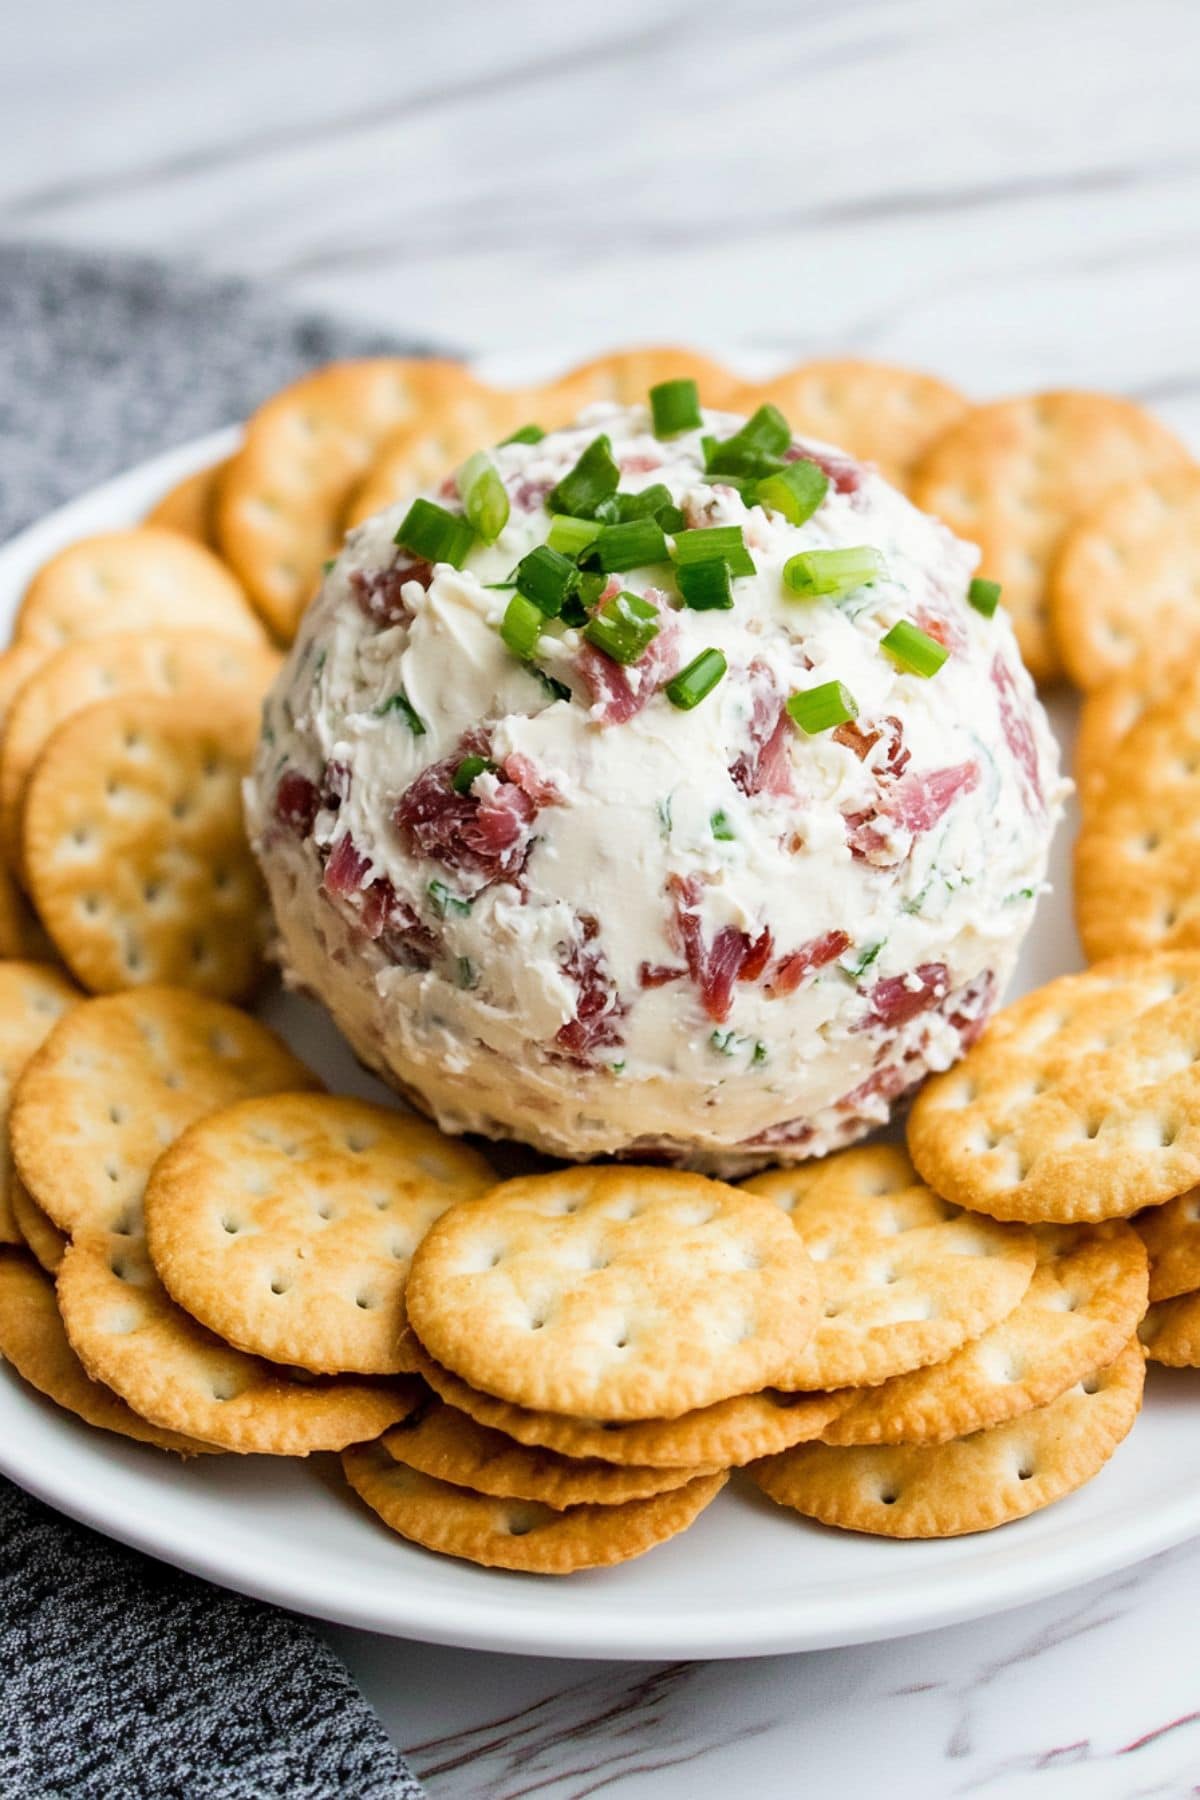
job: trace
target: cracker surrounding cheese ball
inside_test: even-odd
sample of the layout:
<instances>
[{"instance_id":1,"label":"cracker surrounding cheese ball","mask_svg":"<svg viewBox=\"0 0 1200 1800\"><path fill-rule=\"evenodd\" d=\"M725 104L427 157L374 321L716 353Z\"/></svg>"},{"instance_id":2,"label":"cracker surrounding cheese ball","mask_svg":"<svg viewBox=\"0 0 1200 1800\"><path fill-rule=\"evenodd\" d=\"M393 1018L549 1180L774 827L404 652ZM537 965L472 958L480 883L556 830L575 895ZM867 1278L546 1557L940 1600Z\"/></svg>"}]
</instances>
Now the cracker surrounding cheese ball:
<instances>
[{"instance_id":1,"label":"cracker surrounding cheese ball","mask_svg":"<svg viewBox=\"0 0 1200 1800\"><path fill-rule=\"evenodd\" d=\"M1061 796L1055 747L1002 609L990 618L967 602L975 552L911 505L868 467L807 441L786 451L826 493L802 524L705 473L704 434L728 439L741 421L707 412L702 428L659 440L646 407L604 407L540 441L492 450L511 510L495 543L474 542L460 568L423 562L394 541L408 509L399 505L353 530L308 614L269 703L248 799L252 833L272 894L287 976L322 999L360 1057L452 1131L522 1139L559 1156L650 1155L726 1175L829 1151L879 1124L928 1071L947 1067L976 1036L1004 987L1032 917ZM528 661L501 636L516 564L549 536L555 487L601 433L609 438L624 494L667 488L670 534L732 526L750 555L733 567L731 607L685 606L671 562L614 572L593 609L621 591L638 596L654 636L636 662L616 661L578 625L548 618ZM799 597L782 573L798 552L865 551L870 583ZM787 710L792 695L836 681L850 693L857 715L809 735ZM690 710L672 703L667 684L704 652L716 650L727 672ZM903 621L945 662L927 677L883 649L882 639ZM435 501L461 514L451 480Z\"/></svg>"}]
</instances>

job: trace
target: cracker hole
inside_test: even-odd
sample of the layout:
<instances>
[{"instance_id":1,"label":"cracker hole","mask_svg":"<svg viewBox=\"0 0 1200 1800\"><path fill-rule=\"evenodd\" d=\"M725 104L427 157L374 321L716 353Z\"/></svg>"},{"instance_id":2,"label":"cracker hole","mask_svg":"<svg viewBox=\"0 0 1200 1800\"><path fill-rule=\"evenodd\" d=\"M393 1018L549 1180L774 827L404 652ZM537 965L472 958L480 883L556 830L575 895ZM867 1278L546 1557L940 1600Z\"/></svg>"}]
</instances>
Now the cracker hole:
<instances>
[{"instance_id":1,"label":"cracker hole","mask_svg":"<svg viewBox=\"0 0 1200 1800\"><path fill-rule=\"evenodd\" d=\"M893 1486L885 1486L879 1490L878 1498L881 1505L890 1507L897 1503L899 1496L899 1490Z\"/></svg>"},{"instance_id":2,"label":"cracker hole","mask_svg":"<svg viewBox=\"0 0 1200 1800\"><path fill-rule=\"evenodd\" d=\"M224 1215L221 1221L222 1227L226 1234L231 1235L237 1235L241 1228L241 1223L230 1215Z\"/></svg>"},{"instance_id":3,"label":"cracker hole","mask_svg":"<svg viewBox=\"0 0 1200 1800\"><path fill-rule=\"evenodd\" d=\"M378 1296L369 1290L359 1293L356 1297L356 1305L360 1310L368 1311L376 1309L379 1304Z\"/></svg>"},{"instance_id":4,"label":"cracker hole","mask_svg":"<svg viewBox=\"0 0 1200 1800\"><path fill-rule=\"evenodd\" d=\"M1093 1396L1100 1391L1102 1385L1099 1374L1094 1374L1083 1379L1079 1384L1082 1393L1088 1396Z\"/></svg>"},{"instance_id":5,"label":"cracker hole","mask_svg":"<svg viewBox=\"0 0 1200 1800\"><path fill-rule=\"evenodd\" d=\"M290 1283L282 1277L277 1276L270 1282L270 1291L273 1295L281 1296L287 1293L290 1287Z\"/></svg>"},{"instance_id":6,"label":"cracker hole","mask_svg":"<svg viewBox=\"0 0 1200 1800\"><path fill-rule=\"evenodd\" d=\"M1017 1479L1022 1482L1032 1479L1035 1472L1035 1466L1032 1458L1025 1458L1018 1465L1016 1471Z\"/></svg>"}]
</instances>

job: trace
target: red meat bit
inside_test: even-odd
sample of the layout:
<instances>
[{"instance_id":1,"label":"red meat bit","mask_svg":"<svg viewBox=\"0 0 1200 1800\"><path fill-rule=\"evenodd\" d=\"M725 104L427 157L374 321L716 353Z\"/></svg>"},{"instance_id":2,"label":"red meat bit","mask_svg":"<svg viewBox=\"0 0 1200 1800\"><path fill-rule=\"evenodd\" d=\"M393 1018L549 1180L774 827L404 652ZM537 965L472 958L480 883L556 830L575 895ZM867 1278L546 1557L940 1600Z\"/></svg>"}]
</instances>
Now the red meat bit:
<instances>
[{"instance_id":1,"label":"red meat bit","mask_svg":"<svg viewBox=\"0 0 1200 1800\"><path fill-rule=\"evenodd\" d=\"M765 989L769 998L779 998L792 994L809 974L827 965L843 954L850 947L851 939L845 931L836 928L812 940L799 949L779 959L772 969Z\"/></svg>"},{"instance_id":2,"label":"red meat bit","mask_svg":"<svg viewBox=\"0 0 1200 1800\"><path fill-rule=\"evenodd\" d=\"M882 1025L895 1030L944 1000L949 992L949 970L943 962L921 964L909 975L880 979L869 989L867 996L870 1010L858 1029Z\"/></svg>"},{"instance_id":3,"label":"red meat bit","mask_svg":"<svg viewBox=\"0 0 1200 1800\"><path fill-rule=\"evenodd\" d=\"M619 466L623 474L629 474L647 473L659 469L662 465L662 458L651 454L642 453L622 458Z\"/></svg>"},{"instance_id":4,"label":"red meat bit","mask_svg":"<svg viewBox=\"0 0 1200 1800\"><path fill-rule=\"evenodd\" d=\"M982 1034L994 1006L996 995L996 979L993 970L985 969L955 995L950 996L952 1006L944 1010L947 1020L959 1033L963 1051L969 1050Z\"/></svg>"},{"instance_id":5,"label":"red meat bit","mask_svg":"<svg viewBox=\"0 0 1200 1800\"><path fill-rule=\"evenodd\" d=\"M433 578L433 568L427 561L399 559L387 568L368 575L356 570L350 576L351 591L360 609L372 622L382 628L409 622L413 616L412 609L403 597L403 586L413 580L427 590Z\"/></svg>"},{"instance_id":6,"label":"red meat bit","mask_svg":"<svg viewBox=\"0 0 1200 1800\"><path fill-rule=\"evenodd\" d=\"M553 781L543 776L532 759L522 753L513 752L506 757L502 765L503 773L508 781L518 786L537 807L562 803L563 795Z\"/></svg>"},{"instance_id":7,"label":"red meat bit","mask_svg":"<svg viewBox=\"0 0 1200 1800\"><path fill-rule=\"evenodd\" d=\"M852 750L860 761L864 761L882 740L886 743L881 757L876 759L880 780L898 778L911 758L903 743L903 729L901 721L895 715L888 715L878 722L867 726L851 720L837 727L831 734L834 740Z\"/></svg>"},{"instance_id":8,"label":"red meat bit","mask_svg":"<svg viewBox=\"0 0 1200 1800\"><path fill-rule=\"evenodd\" d=\"M597 920L591 914L579 917L580 936L560 951L560 964L566 974L577 984L576 1015L560 1028L554 1040L558 1050L569 1060L583 1066L591 1065L598 1050L616 1047L622 1042L620 1022L625 1012L598 941L599 929Z\"/></svg>"},{"instance_id":9,"label":"red meat bit","mask_svg":"<svg viewBox=\"0 0 1200 1800\"><path fill-rule=\"evenodd\" d=\"M1039 808L1044 808L1044 795L1041 783L1035 737L1012 672L1002 657L997 655L991 664L990 677L997 693L1003 732L1010 752L1022 773L1026 783Z\"/></svg>"},{"instance_id":10,"label":"red meat bit","mask_svg":"<svg viewBox=\"0 0 1200 1800\"><path fill-rule=\"evenodd\" d=\"M666 965L658 965L642 962L639 969L639 985L644 989L656 989L683 978L688 972L687 970Z\"/></svg>"},{"instance_id":11,"label":"red meat bit","mask_svg":"<svg viewBox=\"0 0 1200 1800\"><path fill-rule=\"evenodd\" d=\"M698 911L700 885L695 877L670 876L667 884L675 903L675 924L690 976L699 989L705 1012L717 1023L725 1022L731 1009L734 988L739 980L755 980L763 973L772 952L773 940L769 927L753 938L735 926L720 927L711 942L706 944Z\"/></svg>"},{"instance_id":12,"label":"red meat bit","mask_svg":"<svg viewBox=\"0 0 1200 1800\"><path fill-rule=\"evenodd\" d=\"M371 866L370 858L358 850L351 836L347 832L337 842L331 851L324 870L323 884L327 892L338 897L355 897L366 887L366 878Z\"/></svg>"},{"instance_id":13,"label":"red meat bit","mask_svg":"<svg viewBox=\"0 0 1200 1800\"><path fill-rule=\"evenodd\" d=\"M651 588L643 597L657 608L662 619L660 630L636 664L627 666L618 663L591 644L584 643L578 657L579 671L592 693L594 711L602 725L625 723L640 712L662 684L672 678L679 668L678 629L674 620L663 608L664 595ZM607 588L601 598L611 597Z\"/></svg>"},{"instance_id":14,"label":"red meat bit","mask_svg":"<svg viewBox=\"0 0 1200 1800\"><path fill-rule=\"evenodd\" d=\"M513 502L517 508L529 512L539 510L555 483L551 479L535 480L528 479L519 481L512 495Z\"/></svg>"},{"instance_id":15,"label":"red meat bit","mask_svg":"<svg viewBox=\"0 0 1200 1800\"><path fill-rule=\"evenodd\" d=\"M477 792L491 785L479 779L467 794L457 794L451 784L454 773L466 755L490 755L488 733L477 730L465 734L451 755L429 766L406 790L393 811L393 821L409 854L438 862L455 871L479 876L483 885L503 879L512 880L522 871L532 844L531 827L539 808L529 794L500 771L495 792Z\"/></svg>"},{"instance_id":16,"label":"red meat bit","mask_svg":"<svg viewBox=\"0 0 1200 1800\"><path fill-rule=\"evenodd\" d=\"M790 749L792 730L783 699L775 687L770 672L763 664L753 663L747 672L752 693L748 748L740 754L729 767L730 778L745 795L751 796L765 792L779 797L792 793Z\"/></svg>"},{"instance_id":17,"label":"red meat bit","mask_svg":"<svg viewBox=\"0 0 1200 1800\"><path fill-rule=\"evenodd\" d=\"M328 761L323 769L321 788L321 807L335 812L349 798L351 787L351 771L345 763Z\"/></svg>"},{"instance_id":18,"label":"red meat bit","mask_svg":"<svg viewBox=\"0 0 1200 1800\"><path fill-rule=\"evenodd\" d=\"M793 444L784 453L784 461L791 462L805 460L813 463L825 473L835 491L841 494L851 494L859 491L867 471L863 465L853 459L830 452L819 451L812 447Z\"/></svg>"},{"instance_id":19,"label":"red meat bit","mask_svg":"<svg viewBox=\"0 0 1200 1800\"><path fill-rule=\"evenodd\" d=\"M803 1147L815 1137L815 1128L809 1120L795 1119L781 1122L768 1128L753 1138L744 1141L747 1148L789 1147L793 1149Z\"/></svg>"},{"instance_id":20,"label":"red meat bit","mask_svg":"<svg viewBox=\"0 0 1200 1800\"><path fill-rule=\"evenodd\" d=\"M915 608L912 615L914 623L931 638L950 652L961 652L966 648L967 638L959 622L949 614L934 610L923 605Z\"/></svg>"},{"instance_id":21,"label":"red meat bit","mask_svg":"<svg viewBox=\"0 0 1200 1800\"><path fill-rule=\"evenodd\" d=\"M347 833L340 838L328 857L323 874L323 889L355 916L367 938L378 942L393 962L410 966L428 967L439 948L439 940L423 923L411 905L398 896L389 878L381 875L370 879L371 862Z\"/></svg>"},{"instance_id":22,"label":"red meat bit","mask_svg":"<svg viewBox=\"0 0 1200 1800\"><path fill-rule=\"evenodd\" d=\"M321 798L318 788L311 780L296 770L288 770L281 777L276 788L274 800L274 815L277 822L297 837L306 838L311 834L316 817L321 808Z\"/></svg>"},{"instance_id":23,"label":"red meat bit","mask_svg":"<svg viewBox=\"0 0 1200 1800\"><path fill-rule=\"evenodd\" d=\"M887 795L883 808L893 822L917 834L927 831L939 822L959 796L973 791L980 779L980 768L973 760L924 774L912 773L901 778Z\"/></svg>"},{"instance_id":24,"label":"red meat bit","mask_svg":"<svg viewBox=\"0 0 1200 1800\"><path fill-rule=\"evenodd\" d=\"M917 1085L922 1078L922 1071L910 1071L906 1059L899 1063L892 1063L876 1071L834 1103L839 1111L856 1114L868 1111L875 1112L872 1102L881 1101L889 1105Z\"/></svg>"}]
</instances>

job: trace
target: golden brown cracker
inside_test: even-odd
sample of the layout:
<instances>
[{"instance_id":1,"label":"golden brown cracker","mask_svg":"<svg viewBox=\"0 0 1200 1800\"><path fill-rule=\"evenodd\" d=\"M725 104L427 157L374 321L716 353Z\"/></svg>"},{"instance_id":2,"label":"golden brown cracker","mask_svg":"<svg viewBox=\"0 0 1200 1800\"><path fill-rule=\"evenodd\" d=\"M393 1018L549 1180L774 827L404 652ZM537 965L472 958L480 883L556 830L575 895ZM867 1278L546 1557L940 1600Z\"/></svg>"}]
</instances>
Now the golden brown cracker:
<instances>
[{"instance_id":1,"label":"golden brown cracker","mask_svg":"<svg viewBox=\"0 0 1200 1800\"><path fill-rule=\"evenodd\" d=\"M12 1215L22 1239L42 1269L49 1275L56 1274L68 1239L33 1200L15 1172L10 1169L8 1197Z\"/></svg>"},{"instance_id":2,"label":"golden brown cracker","mask_svg":"<svg viewBox=\"0 0 1200 1800\"><path fill-rule=\"evenodd\" d=\"M64 1013L83 997L63 974L46 964L13 960L0 962L0 1243L21 1244L25 1241L11 1204L13 1175L9 1147L8 1124L14 1086L27 1064Z\"/></svg>"},{"instance_id":3,"label":"golden brown cracker","mask_svg":"<svg viewBox=\"0 0 1200 1800\"><path fill-rule=\"evenodd\" d=\"M215 507L220 485L231 459L208 466L182 478L163 495L146 515L144 523L175 531L210 548L216 549L215 522Z\"/></svg>"},{"instance_id":4,"label":"golden brown cracker","mask_svg":"<svg viewBox=\"0 0 1200 1800\"><path fill-rule=\"evenodd\" d=\"M1149 1308L1139 1328L1139 1337L1149 1361L1168 1367L1200 1367L1200 1292L1189 1292L1153 1303Z\"/></svg>"},{"instance_id":5,"label":"golden brown cracker","mask_svg":"<svg viewBox=\"0 0 1200 1800\"><path fill-rule=\"evenodd\" d=\"M914 1446L877 1445L848 1448L810 1444L753 1466L748 1473L772 1500L829 1526L898 1538L940 1538L987 1530L1035 1512L1083 1486L1102 1468L1134 1423L1141 1404L1145 1361L1135 1338L1108 1367L1082 1379L1050 1403L999 1426L941 1444Z\"/></svg>"},{"instance_id":6,"label":"golden brown cracker","mask_svg":"<svg viewBox=\"0 0 1200 1800\"><path fill-rule=\"evenodd\" d=\"M1170 697L1179 682L1179 667L1190 667L1194 661L1190 641L1170 657L1164 657L1158 646L1141 654L1122 674L1111 678L1083 695L1075 741L1073 773L1081 809L1086 817L1098 796L1104 792L1114 755L1131 730L1149 710ZM1200 633L1194 645L1200 651Z\"/></svg>"},{"instance_id":7,"label":"golden brown cracker","mask_svg":"<svg viewBox=\"0 0 1200 1800\"><path fill-rule=\"evenodd\" d=\"M522 393L485 389L466 392L444 409L423 417L386 440L365 476L352 494L343 524L348 530L376 513L410 498L419 491L433 489L473 454L494 445L533 417L530 400Z\"/></svg>"},{"instance_id":8,"label":"golden brown cracker","mask_svg":"<svg viewBox=\"0 0 1200 1800\"><path fill-rule=\"evenodd\" d=\"M1146 1248L1150 1259L1148 1299L1155 1303L1200 1290L1200 1188L1193 1188L1160 1206L1148 1208L1134 1216L1133 1224Z\"/></svg>"},{"instance_id":9,"label":"golden brown cracker","mask_svg":"<svg viewBox=\"0 0 1200 1800\"><path fill-rule=\"evenodd\" d=\"M908 1141L914 1164L929 1183L953 1202L1000 1218L1066 1223L1129 1216L1144 1205L1164 1202L1200 1181L1200 952L1177 951L1116 959L1057 979L1012 1003L995 1016L981 1039L952 1070L932 1077L919 1094L909 1118Z\"/></svg>"},{"instance_id":10,"label":"golden brown cracker","mask_svg":"<svg viewBox=\"0 0 1200 1800\"><path fill-rule=\"evenodd\" d=\"M974 408L935 442L913 473L911 493L918 506L937 515L960 536L978 545L982 552L981 576L1000 582L1025 661L1038 681L1051 681L1062 671L1050 611L1049 585L1052 567L1067 529L1114 484L1189 461L1183 446L1160 424L1135 404L1114 396L1074 391L1053 391L999 401Z\"/></svg>"},{"instance_id":11,"label":"golden brown cracker","mask_svg":"<svg viewBox=\"0 0 1200 1800\"><path fill-rule=\"evenodd\" d=\"M409 1275L407 1302L411 1326L430 1354L467 1381L518 1405L598 1419L668 1418L770 1384L794 1365L816 1322L816 1280L809 1258L786 1220L757 1196L684 1172L627 1166L571 1168L513 1180L443 1215L419 1246Z\"/></svg>"},{"instance_id":12,"label":"golden brown cracker","mask_svg":"<svg viewBox=\"0 0 1200 1800\"><path fill-rule=\"evenodd\" d=\"M541 402L528 416L551 428L570 422L582 407L602 401L627 405L646 404L651 387L670 380L689 379L696 381L702 406L718 409L728 406L732 396L744 383L712 358L679 346L636 346L607 352L567 371L565 375L535 391Z\"/></svg>"}]
</instances>

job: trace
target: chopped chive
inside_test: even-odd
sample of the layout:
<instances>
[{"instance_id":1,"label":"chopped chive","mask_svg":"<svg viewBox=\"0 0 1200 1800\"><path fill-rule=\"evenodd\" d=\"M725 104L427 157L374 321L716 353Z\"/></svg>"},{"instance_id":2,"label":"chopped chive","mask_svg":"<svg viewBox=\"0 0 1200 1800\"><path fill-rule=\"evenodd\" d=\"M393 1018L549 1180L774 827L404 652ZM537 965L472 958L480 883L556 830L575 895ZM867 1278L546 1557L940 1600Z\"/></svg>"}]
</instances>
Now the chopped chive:
<instances>
[{"instance_id":1,"label":"chopped chive","mask_svg":"<svg viewBox=\"0 0 1200 1800\"><path fill-rule=\"evenodd\" d=\"M719 558L727 563L731 575L735 577L756 574L756 566L744 543L743 528L739 525L713 527L704 527L680 532L674 539L673 558L677 566Z\"/></svg>"},{"instance_id":2,"label":"chopped chive","mask_svg":"<svg viewBox=\"0 0 1200 1800\"><path fill-rule=\"evenodd\" d=\"M690 609L699 611L732 609L734 602L729 565L724 559L714 558L709 560L686 563L676 568L676 582L680 594Z\"/></svg>"},{"instance_id":3,"label":"chopped chive","mask_svg":"<svg viewBox=\"0 0 1200 1800\"><path fill-rule=\"evenodd\" d=\"M936 674L947 660L950 651L909 620L900 620L881 640L881 647L902 669L927 679Z\"/></svg>"},{"instance_id":4,"label":"chopped chive","mask_svg":"<svg viewBox=\"0 0 1200 1800\"><path fill-rule=\"evenodd\" d=\"M831 681L793 694L786 703L788 713L798 727L808 735L815 735L855 719L858 714L858 707L853 697L841 682Z\"/></svg>"},{"instance_id":5,"label":"chopped chive","mask_svg":"<svg viewBox=\"0 0 1200 1800\"><path fill-rule=\"evenodd\" d=\"M658 634L660 627L658 611L652 603L630 592L622 591L605 603L589 622L583 633L589 642L619 663L626 665L636 662Z\"/></svg>"},{"instance_id":6,"label":"chopped chive","mask_svg":"<svg viewBox=\"0 0 1200 1800\"><path fill-rule=\"evenodd\" d=\"M535 423L527 423L500 441L498 447L502 447L514 444L523 444L530 445L540 442L546 435L545 430Z\"/></svg>"},{"instance_id":7,"label":"chopped chive","mask_svg":"<svg viewBox=\"0 0 1200 1800\"><path fill-rule=\"evenodd\" d=\"M661 438L699 427L703 422L700 409L697 383L691 378L680 378L653 385L649 391L649 396L654 434Z\"/></svg>"},{"instance_id":8,"label":"chopped chive","mask_svg":"<svg viewBox=\"0 0 1200 1800\"><path fill-rule=\"evenodd\" d=\"M752 1057L752 1065L759 1066L766 1062L768 1053L766 1043L760 1039L755 1041Z\"/></svg>"},{"instance_id":9,"label":"chopped chive","mask_svg":"<svg viewBox=\"0 0 1200 1800\"><path fill-rule=\"evenodd\" d=\"M618 492L616 498L621 522L648 517L659 518L661 523L661 514L666 510L675 510L671 493L664 483L655 483L638 492Z\"/></svg>"},{"instance_id":10,"label":"chopped chive","mask_svg":"<svg viewBox=\"0 0 1200 1800\"><path fill-rule=\"evenodd\" d=\"M561 700L570 701L572 697L572 691L568 685L555 678L539 667L530 666L527 672L539 681L552 701Z\"/></svg>"},{"instance_id":11,"label":"chopped chive","mask_svg":"<svg viewBox=\"0 0 1200 1800\"><path fill-rule=\"evenodd\" d=\"M793 525L802 525L818 510L828 492L829 478L819 466L809 460L799 460L760 480L757 487L757 502L781 514Z\"/></svg>"},{"instance_id":12,"label":"chopped chive","mask_svg":"<svg viewBox=\"0 0 1200 1800\"><path fill-rule=\"evenodd\" d=\"M536 604L518 592L509 602L500 627L500 634L507 647L522 661L529 661L536 651L546 617Z\"/></svg>"},{"instance_id":13,"label":"chopped chive","mask_svg":"<svg viewBox=\"0 0 1200 1800\"><path fill-rule=\"evenodd\" d=\"M460 568L475 540L475 530L467 520L422 497L414 500L395 535L394 542L430 564L441 562Z\"/></svg>"},{"instance_id":14,"label":"chopped chive","mask_svg":"<svg viewBox=\"0 0 1200 1800\"><path fill-rule=\"evenodd\" d=\"M454 894L445 884L438 880L432 880L428 886L428 894L439 916L444 919L450 916L465 916L470 912L473 901Z\"/></svg>"},{"instance_id":15,"label":"chopped chive","mask_svg":"<svg viewBox=\"0 0 1200 1800\"><path fill-rule=\"evenodd\" d=\"M655 519L647 517L603 526L598 535L582 554L582 559L590 567L596 567L607 573L624 571L666 561L668 557L668 547L662 528Z\"/></svg>"},{"instance_id":16,"label":"chopped chive","mask_svg":"<svg viewBox=\"0 0 1200 1800\"><path fill-rule=\"evenodd\" d=\"M722 441L714 441L706 453L706 469L709 473L753 476L770 473L778 467L783 453L791 446L791 429L782 413L772 405L764 403L736 433Z\"/></svg>"},{"instance_id":17,"label":"chopped chive","mask_svg":"<svg viewBox=\"0 0 1200 1800\"><path fill-rule=\"evenodd\" d=\"M375 717L381 717L398 712L404 719L414 736L422 736L426 734L426 725L411 704L403 690L399 690L375 708Z\"/></svg>"},{"instance_id":18,"label":"chopped chive","mask_svg":"<svg viewBox=\"0 0 1200 1800\"><path fill-rule=\"evenodd\" d=\"M553 513L565 513L578 518L590 518L603 516L597 509L616 493L620 478L620 471L612 456L611 443L606 435L600 434L583 452L572 469L562 478L546 497L546 508Z\"/></svg>"},{"instance_id":19,"label":"chopped chive","mask_svg":"<svg viewBox=\"0 0 1200 1800\"><path fill-rule=\"evenodd\" d=\"M534 604L547 619L557 617L562 611L564 603L579 586L579 572L574 562L546 544L537 547L523 558L516 568L516 582L518 594Z\"/></svg>"},{"instance_id":20,"label":"chopped chive","mask_svg":"<svg viewBox=\"0 0 1200 1800\"><path fill-rule=\"evenodd\" d=\"M970 581L967 598L970 605L985 618L993 618L1001 597L1001 583L978 577Z\"/></svg>"},{"instance_id":21,"label":"chopped chive","mask_svg":"<svg viewBox=\"0 0 1200 1800\"><path fill-rule=\"evenodd\" d=\"M717 1052L725 1056L731 1056L734 1052L736 1037L735 1031L730 1028L723 1032L715 1029L711 1032L709 1041L712 1048Z\"/></svg>"},{"instance_id":22,"label":"chopped chive","mask_svg":"<svg viewBox=\"0 0 1200 1800\"><path fill-rule=\"evenodd\" d=\"M466 956L459 956L457 960L458 978L459 987L465 989L473 989L478 986L479 977L471 959Z\"/></svg>"},{"instance_id":23,"label":"chopped chive","mask_svg":"<svg viewBox=\"0 0 1200 1800\"><path fill-rule=\"evenodd\" d=\"M710 824L712 835L715 840L725 842L734 841L735 835L727 816L723 810L718 810L711 815Z\"/></svg>"},{"instance_id":24,"label":"chopped chive","mask_svg":"<svg viewBox=\"0 0 1200 1800\"><path fill-rule=\"evenodd\" d=\"M621 517L619 501L617 495L613 493L596 503L593 516L601 525L609 525L619 523Z\"/></svg>"},{"instance_id":25,"label":"chopped chive","mask_svg":"<svg viewBox=\"0 0 1200 1800\"><path fill-rule=\"evenodd\" d=\"M322 566L323 570L323 574L328 575L336 566L337 558L335 557L324 561Z\"/></svg>"},{"instance_id":26,"label":"chopped chive","mask_svg":"<svg viewBox=\"0 0 1200 1800\"><path fill-rule=\"evenodd\" d=\"M881 553L871 545L852 548L803 552L792 557L784 564L783 579L786 587L796 596L806 598L842 596L885 577L886 567Z\"/></svg>"},{"instance_id":27,"label":"chopped chive","mask_svg":"<svg viewBox=\"0 0 1200 1800\"><path fill-rule=\"evenodd\" d=\"M719 684L728 669L726 659L721 651L711 647L704 650L665 686L664 691L671 704L681 710L691 710Z\"/></svg>"},{"instance_id":28,"label":"chopped chive","mask_svg":"<svg viewBox=\"0 0 1200 1800\"><path fill-rule=\"evenodd\" d=\"M558 514L553 517L547 539L548 547L566 556L575 557L594 540L602 528L598 522L588 519L578 519L565 514Z\"/></svg>"},{"instance_id":29,"label":"chopped chive","mask_svg":"<svg viewBox=\"0 0 1200 1800\"><path fill-rule=\"evenodd\" d=\"M456 482L467 519L479 537L487 544L493 544L508 521L510 513L509 498L500 475L485 452L480 452L470 457L457 473Z\"/></svg>"},{"instance_id":30,"label":"chopped chive","mask_svg":"<svg viewBox=\"0 0 1200 1800\"><path fill-rule=\"evenodd\" d=\"M887 940L881 939L854 955L839 959L838 966L849 978L857 981L877 960Z\"/></svg>"},{"instance_id":31,"label":"chopped chive","mask_svg":"<svg viewBox=\"0 0 1200 1800\"><path fill-rule=\"evenodd\" d=\"M474 782L481 774L494 771L496 766L490 759L477 755L471 755L464 758L458 765L451 778L451 788L460 795L468 794Z\"/></svg>"}]
</instances>

